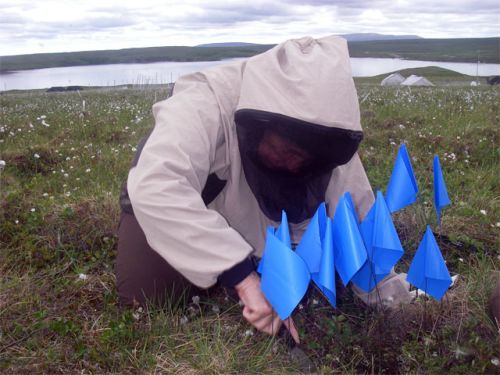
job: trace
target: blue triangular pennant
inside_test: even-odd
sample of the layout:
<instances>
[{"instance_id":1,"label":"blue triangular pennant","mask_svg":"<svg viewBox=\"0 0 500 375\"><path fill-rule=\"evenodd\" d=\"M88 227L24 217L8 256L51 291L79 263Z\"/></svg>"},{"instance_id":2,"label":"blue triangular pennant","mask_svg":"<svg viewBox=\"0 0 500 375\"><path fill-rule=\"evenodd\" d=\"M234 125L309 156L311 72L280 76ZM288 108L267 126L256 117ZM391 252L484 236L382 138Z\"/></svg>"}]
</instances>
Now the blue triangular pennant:
<instances>
[{"instance_id":1,"label":"blue triangular pennant","mask_svg":"<svg viewBox=\"0 0 500 375\"><path fill-rule=\"evenodd\" d=\"M306 265L302 259L272 233L268 231L267 235L262 266L261 283L261 288L266 298L276 311L282 320L288 318L302 298L307 290L310 279L310 274Z\"/></svg>"},{"instance_id":2,"label":"blue triangular pennant","mask_svg":"<svg viewBox=\"0 0 500 375\"><path fill-rule=\"evenodd\" d=\"M411 263L407 276L407 281L416 287L424 291L439 301L450 286L452 282L450 275L438 245L429 226L427 226L426 232Z\"/></svg>"},{"instance_id":3,"label":"blue triangular pennant","mask_svg":"<svg viewBox=\"0 0 500 375\"><path fill-rule=\"evenodd\" d=\"M396 159L395 163L385 196L387 204L391 213L399 210L416 201L418 191L418 187L410 160L405 144L401 144Z\"/></svg>"},{"instance_id":4,"label":"blue triangular pennant","mask_svg":"<svg viewBox=\"0 0 500 375\"><path fill-rule=\"evenodd\" d=\"M446 206L451 204L451 202L447 192L446 186L440 165L439 159L437 155L433 159L434 181L434 200L438 225L440 222L440 215L442 208Z\"/></svg>"},{"instance_id":5,"label":"blue triangular pennant","mask_svg":"<svg viewBox=\"0 0 500 375\"><path fill-rule=\"evenodd\" d=\"M335 273L335 263L332 233L332 220L328 218L327 219L326 229L323 244L320 265L318 273L312 274L313 280L323 293L333 307L336 307L336 296Z\"/></svg>"},{"instance_id":6,"label":"blue triangular pennant","mask_svg":"<svg viewBox=\"0 0 500 375\"><path fill-rule=\"evenodd\" d=\"M352 277L363 265L367 258L367 253L359 229L357 221L344 193L337 205L333 221L333 238L335 257L335 262L336 268L344 284L346 286Z\"/></svg>"},{"instance_id":7,"label":"blue triangular pennant","mask_svg":"<svg viewBox=\"0 0 500 375\"><path fill-rule=\"evenodd\" d=\"M301 240L296 249L296 253L305 261L311 273L315 273L319 272L322 249L322 241L325 235L326 221L327 221L326 208L323 202L318 208L302 237Z\"/></svg>"},{"instance_id":8,"label":"blue triangular pennant","mask_svg":"<svg viewBox=\"0 0 500 375\"><path fill-rule=\"evenodd\" d=\"M365 291L369 291L381 280L389 273L391 269L402 256L404 252L399 237L395 228L388 208L381 192L377 192L376 199L374 203L361 225L361 231L365 245L367 254L367 261L360 270L353 278L353 283Z\"/></svg>"},{"instance_id":9,"label":"blue triangular pennant","mask_svg":"<svg viewBox=\"0 0 500 375\"><path fill-rule=\"evenodd\" d=\"M289 227L287 216L285 211L283 209L282 212L282 218L281 222L279 226L276 230L276 235L281 241L282 242L290 248L291 248L291 241Z\"/></svg>"}]
</instances>

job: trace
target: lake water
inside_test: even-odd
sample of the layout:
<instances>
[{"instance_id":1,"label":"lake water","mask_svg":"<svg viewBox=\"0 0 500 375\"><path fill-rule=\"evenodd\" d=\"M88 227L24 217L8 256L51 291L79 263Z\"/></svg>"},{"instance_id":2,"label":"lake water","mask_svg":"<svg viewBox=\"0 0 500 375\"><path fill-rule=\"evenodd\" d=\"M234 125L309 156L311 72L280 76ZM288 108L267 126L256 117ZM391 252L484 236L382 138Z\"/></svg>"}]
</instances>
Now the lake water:
<instances>
[{"instance_id":1,"label":"lake water","mask_svg":"<svg viewBox=\"0 0 500 375\"><path fill-rule=\"evenodd\" d=\"M0 91L19 89L41 89L56 86L68 86L72 85L89 86L110 86L126 84L164 84L175 81L179 76L229 62L227 59L222 61L198 62L164 62L141 64L124 64L102 65L67 67L30 70L14 72L9 74L0 74ZM482 76L500 75L500 64L488 64L462 63L420 61L380 58L350 58L354 77L367 77L387 73L401 69L431 66L437 66L473 76L477 75Z\"/></svg>"}]
</instances>

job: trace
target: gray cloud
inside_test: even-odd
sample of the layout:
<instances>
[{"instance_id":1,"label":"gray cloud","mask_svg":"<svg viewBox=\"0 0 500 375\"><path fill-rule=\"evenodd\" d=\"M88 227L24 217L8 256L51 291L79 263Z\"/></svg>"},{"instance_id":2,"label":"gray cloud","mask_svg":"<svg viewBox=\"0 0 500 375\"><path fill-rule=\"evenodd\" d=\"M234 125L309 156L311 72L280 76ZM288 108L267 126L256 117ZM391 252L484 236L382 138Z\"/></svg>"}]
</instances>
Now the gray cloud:
<instances>
[{"instance_id":1,"label":"gray cloud","mask_svg":"<svg viewBox=\"0 0 500 375\"><path fill-rule=\"evenodd\" d=\"M38 52L30 50L39 41L43 41L45 46L62 45L74 49L85 48L93 42L92 49L114 48L130 46L178 44L191 45L215 41L243 41L272 43L290 37L361 32L372 32L444 37L497 36L500 32L498 21L500 1L443 0L439 1L423 0L417 2L395 2L391 0L286 0L271 1L253 0L237 0L229 2L222 0L213 0L200 7L198 1L186 0L182 2L151 0L117 3L113 6L106 2L94 0L73 0L71 7L61 2L59 17L43 17L48 5L58 10L60 3L53 0L0 0L0 54Z\"/></svg>"}]
</instances>

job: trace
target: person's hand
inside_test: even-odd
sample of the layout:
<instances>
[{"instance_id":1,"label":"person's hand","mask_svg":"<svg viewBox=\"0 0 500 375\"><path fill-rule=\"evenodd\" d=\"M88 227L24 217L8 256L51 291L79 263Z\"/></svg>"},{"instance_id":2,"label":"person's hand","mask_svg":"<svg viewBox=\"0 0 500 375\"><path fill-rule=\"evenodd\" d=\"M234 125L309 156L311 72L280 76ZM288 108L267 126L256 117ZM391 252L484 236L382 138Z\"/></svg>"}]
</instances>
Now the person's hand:
<instances>
[{"instance_id":1,"label":"person's hand","mask_svg":"<svg viewBox=\"0 0 500 375\"><path fill-rule=\"evenodd\" d=\"M278 315L273 311L272 307L266 299L261 290L260 285L260 277L254 272L253 272L235 286L238 295L244 306L243 311L244 318L258 330L265 333L272 335L276 334L279 330L282 324L284 323L296 343L299 343L299 335L291 317L282 322Z\"/></svg>"}]
</instances>

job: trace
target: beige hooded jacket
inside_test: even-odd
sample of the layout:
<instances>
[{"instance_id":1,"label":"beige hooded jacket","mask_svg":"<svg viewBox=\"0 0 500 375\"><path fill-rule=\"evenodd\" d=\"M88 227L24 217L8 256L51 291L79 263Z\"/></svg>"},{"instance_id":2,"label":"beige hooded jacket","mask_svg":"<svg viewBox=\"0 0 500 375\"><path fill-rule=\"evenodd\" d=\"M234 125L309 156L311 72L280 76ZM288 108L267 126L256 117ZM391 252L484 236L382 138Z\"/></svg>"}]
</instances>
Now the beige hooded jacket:
<instances>
[{"instance_id":1,"label":"beige hooded jacket","mask_svg":"<svg viewBox=\"0 0 500 375\"><path fill-rule=\"evenodd\" d=\"M269 112L293 118L322 127L361 132L358 100L352 78L346 41L337 37L328 37L316 40L307 37L285 42L264 53L251 58L182 77L176 82L173 96L154 105L155 127L144 147L136 166L131 169L128 179L128 189L134 212L151 247L191 282L201 287L208 287L214 284L221 273L231 268L252 254L261 257L264 246L266 227L279 225L264 214L245 177L236 133L235 112L244 109ZM328 215L333 216L337 201L344 192L349 191L352 195L359 217L363 218L373 203L373 193L358 155L354 154L349 161L333 169L324 198L328 206ZM224 189L207 207L200 196L208 176L214 173L226 183ZM298 242L309 221L291 224L292 242Z\"/></svg>"}]
</instances>

